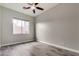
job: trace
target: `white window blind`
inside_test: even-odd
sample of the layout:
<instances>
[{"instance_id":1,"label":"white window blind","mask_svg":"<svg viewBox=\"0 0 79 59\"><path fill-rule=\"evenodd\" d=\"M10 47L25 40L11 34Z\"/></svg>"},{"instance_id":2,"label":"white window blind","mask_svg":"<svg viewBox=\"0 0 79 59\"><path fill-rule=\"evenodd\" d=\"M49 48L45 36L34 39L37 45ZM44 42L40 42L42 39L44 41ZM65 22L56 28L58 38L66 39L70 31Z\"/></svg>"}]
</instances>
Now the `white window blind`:
<instances>
[{"instance_id":1,"label":"white window blind","mask_svg":"<svg viewBox=\"0 0 79 59\"><path fill-rule=\"evenodd\" d=\"M14 19L12 20L13 22L13 34L29 34L30 32L30 22L28 21L24 21L20 19Z\"/></svg>"}]
</instances>

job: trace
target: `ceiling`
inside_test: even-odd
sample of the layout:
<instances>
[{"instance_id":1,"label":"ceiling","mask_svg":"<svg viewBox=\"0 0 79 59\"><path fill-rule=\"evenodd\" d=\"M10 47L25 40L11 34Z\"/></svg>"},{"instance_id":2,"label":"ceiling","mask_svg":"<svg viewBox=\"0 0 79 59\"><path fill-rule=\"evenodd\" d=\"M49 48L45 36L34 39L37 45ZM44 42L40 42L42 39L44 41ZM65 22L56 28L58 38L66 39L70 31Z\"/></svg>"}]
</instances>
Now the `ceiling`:
<instances>
[{"instance_id":1,"label":"ceiling","mask_svg":"<svg viewBox=\"0 0 79 59\"><path fill-rule=\"evenodd\" d=\"M27 10L22 9L23 6L27 6L25 7L31 6L26 3L0 3L0 5L8 8L19 12L23 13L27 15L34 16L36 16L52 8L56 6L57 5L59 4L57 3L39 3L37 6L44 8L44 11L38 10L36 9L35 11L37 12L34 14L31 9L27 9Z\"/></svg>"}]
</instances>

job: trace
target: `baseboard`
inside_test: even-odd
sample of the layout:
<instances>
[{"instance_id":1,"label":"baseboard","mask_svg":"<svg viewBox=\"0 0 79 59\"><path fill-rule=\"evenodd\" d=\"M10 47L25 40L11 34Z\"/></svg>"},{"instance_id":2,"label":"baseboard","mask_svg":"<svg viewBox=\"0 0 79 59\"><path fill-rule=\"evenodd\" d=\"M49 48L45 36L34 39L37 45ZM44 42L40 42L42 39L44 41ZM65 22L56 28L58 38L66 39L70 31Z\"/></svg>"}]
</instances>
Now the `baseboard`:
<instances>
[{"instance_id":1,"label":"baseboard","mask_svg":"<svg viewBox=\"0 0 79 59\"><path fill-rule=\"evenodd\" d=\"M30 41L25 42L27 41L19 42L18 42L6 44L1 45L1 47L7 46L16 45L27 43L34 42L33 40L28 40Z\"/></svg>"},{"instance_id":2,"label":"baseboard","mask_svg":"<svg viewBox=\"0 0 79 59\"><path fill-rule=\"evenodd\" d=\"M45 42L41 41L39 41L39 42L47 44L53 46L63 49L76 53L78 53L79 55L79 51L77 50L76 50L69 48L62 46L58 45Z\"/></svg>"}]
</instances>

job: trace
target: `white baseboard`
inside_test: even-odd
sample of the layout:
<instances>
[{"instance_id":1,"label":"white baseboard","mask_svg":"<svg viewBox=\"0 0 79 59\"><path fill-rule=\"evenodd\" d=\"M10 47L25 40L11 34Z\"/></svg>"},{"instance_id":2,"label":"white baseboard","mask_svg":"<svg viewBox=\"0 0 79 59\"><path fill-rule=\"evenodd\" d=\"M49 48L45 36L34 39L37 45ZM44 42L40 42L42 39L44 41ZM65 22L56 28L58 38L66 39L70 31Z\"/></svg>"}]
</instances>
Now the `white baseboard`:
<instances>
[{"instance_id":1,"label":"white baseboard","mask_svg":"<svg viewBox=\"0 0 79 59\"><path fill-rule=\"evenodd\" d=\"M39 42L47 44L53 46L63 49L74 52L79 54L79 51L77 50L76 50L69 48L62 46L54 44L49 43L47 42L39 41Z\"/></svg>"},{"instance_id":2,"label":"white baseboard","mask_svg":"<svg viewBox=\"0 0 79 59\"><path fill-rule=\"evenodd\" d=\"M34 40L28 40L30 41L25 41L17 42L11 43L3 44L0 46L5 46L12 45L16 44L25 43L33 41Z\"/></svg>"}]
</instances>

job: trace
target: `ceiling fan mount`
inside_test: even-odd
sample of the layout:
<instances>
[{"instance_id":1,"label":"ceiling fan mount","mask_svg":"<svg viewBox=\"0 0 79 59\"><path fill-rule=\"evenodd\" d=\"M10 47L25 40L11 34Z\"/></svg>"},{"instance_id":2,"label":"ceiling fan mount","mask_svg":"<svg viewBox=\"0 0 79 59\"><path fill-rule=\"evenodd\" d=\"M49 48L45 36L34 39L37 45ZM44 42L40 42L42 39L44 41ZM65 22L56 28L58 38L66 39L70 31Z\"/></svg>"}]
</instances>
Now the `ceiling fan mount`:
<instances>
[{"instance_id":1,"label":"ceiling fan mount","mask_svg":"<svg viewBox=\"0 0 79 59\"><path fill-rule=\"evenodd\" d=\"M32 9L33 13L35 14L36 11L34 10L37 9L43 11L44 9L36 5L40 4L38 3L26 3L31 6L28 7L24 6L23 5L23 9Z\"/></svg>"}]
</instances>

